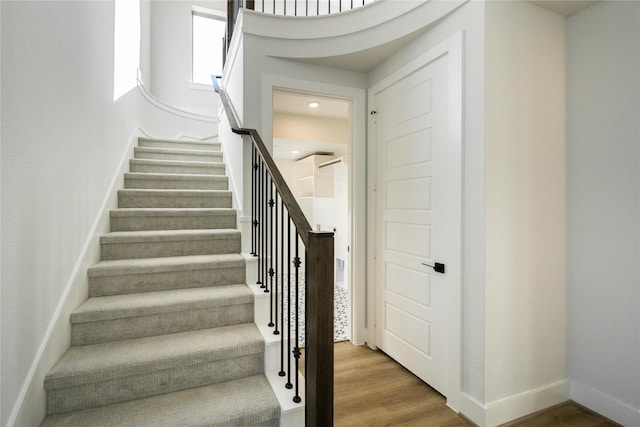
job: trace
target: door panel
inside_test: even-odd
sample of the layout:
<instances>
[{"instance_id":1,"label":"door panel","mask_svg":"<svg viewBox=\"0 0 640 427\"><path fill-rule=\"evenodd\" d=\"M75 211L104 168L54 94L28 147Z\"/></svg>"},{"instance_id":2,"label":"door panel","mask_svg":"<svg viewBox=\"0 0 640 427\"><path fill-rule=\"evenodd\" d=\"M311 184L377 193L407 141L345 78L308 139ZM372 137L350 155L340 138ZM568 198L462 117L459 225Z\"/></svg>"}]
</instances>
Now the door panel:
<instances>
[{"instance_id":1,"label":"door panel","mask_svg":"<svg viewBox=\"0 0 640 427\"><path fill-rule=\"evenodd\" d=\"M444 55L391 84L376 95L377 123L377 224L376 245L378 254L376 264L377 295L376 312L376 345L443 394L446 390L445 383L448 326L447 313L451 300L448 292L460 283L453 283L455 275L441 274L424 265L447 261L448 257L460 256L453 252L446 240L460 234L459 216L454 213L461 208L452 204L456 199L447 196L449 183L460 181L451 177L460 171L459 158L448 153L448 101L449 95L448 56Z\"/></svg>"}]
</instances>

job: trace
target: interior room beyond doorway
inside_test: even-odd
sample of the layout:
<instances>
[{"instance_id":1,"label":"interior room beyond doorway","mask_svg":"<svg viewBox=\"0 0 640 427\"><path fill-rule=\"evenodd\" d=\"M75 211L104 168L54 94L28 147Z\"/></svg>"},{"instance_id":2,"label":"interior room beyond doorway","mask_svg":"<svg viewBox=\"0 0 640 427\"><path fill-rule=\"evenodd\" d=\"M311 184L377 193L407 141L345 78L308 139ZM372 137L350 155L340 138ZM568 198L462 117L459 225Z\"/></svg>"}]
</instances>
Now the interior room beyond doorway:
<instances>
[{"instance_id":1,"label":"interior room beyond doorway","mask_svg":"<svg viewBox=\"0 0 640 427\"><path fill-rule=\"evenodd\" d=\"M273 95L273 157L300 206L312 227L317 230L333 231L335 240L335 303L334 307L335 319L334 337L336 341L349 340L351 336L351 320L350 245L351 226L350 219L350 168L349 157L351 138L350 101L314 94L274 90Z\"/></svg>"}]
</instances>

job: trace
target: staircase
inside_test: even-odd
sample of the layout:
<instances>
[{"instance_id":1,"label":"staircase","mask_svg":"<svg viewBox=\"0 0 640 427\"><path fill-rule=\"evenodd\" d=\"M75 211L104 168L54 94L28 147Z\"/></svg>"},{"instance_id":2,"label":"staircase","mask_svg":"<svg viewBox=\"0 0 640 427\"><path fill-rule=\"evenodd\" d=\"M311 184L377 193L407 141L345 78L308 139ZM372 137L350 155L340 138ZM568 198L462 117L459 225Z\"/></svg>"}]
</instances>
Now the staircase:
<instances>
[{"instance_id":1,"label":"staircase","mask_svg":"<svg viewBox=\"0 0 640 427\"><path fill-rule=\"evenodd\" d=\"M118 209L111 210L111 232L101 237L101 262L88 269L89 299L72 313L71 347L46 376L47 414L42 426L279 426L280 406L264 375L265 342L254 324L254 295L245 283L245 259L240 253L240 238L219 144L212 143L140 139L125 179L125 188L118 193Z\"/></svg>"}]
</instances>

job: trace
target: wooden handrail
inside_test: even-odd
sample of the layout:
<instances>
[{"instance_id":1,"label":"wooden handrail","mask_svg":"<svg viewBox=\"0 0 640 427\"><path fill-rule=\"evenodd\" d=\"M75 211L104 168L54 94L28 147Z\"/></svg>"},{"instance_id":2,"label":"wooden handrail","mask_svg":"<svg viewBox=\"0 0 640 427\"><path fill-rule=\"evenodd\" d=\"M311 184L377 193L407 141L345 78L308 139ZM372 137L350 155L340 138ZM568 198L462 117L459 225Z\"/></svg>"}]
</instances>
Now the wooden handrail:
<instances>
[{"instance_id":1,"label":"wooden handrail","mask_svg":"<svg viewBox=\"0 0 640 427\"><path fill-rule=\"evenodd\" d=\"M259 134L255 129L239 128L233 128L232 131L237 134L248 135L252 138L256 147L259 151L272 178L277 189L278 189L290 216L302 240L303 243L307 248L309 240L309 234L312 230L309 223L278 168L263 142Z\"/></svg>"},{"instance_id":2,"label":"wooden handrail","mask_svg":"<svg viewBox=\"0 0 640 427\"><path fill-rule=\"evenodd\" d=\"M214 87L220 96L234 133L250 136L254 146L257 150L274 186L294 225L298 235L305 247L306 306L305 337L305 426L329 427L333 425L333 372L334 350L333 346L334 332L334 232L312 231L305 216L260 136L257 130L239 127L228 96L218 83L217 76L213 76ZM295 354L296 360L299 356L296 342Z\"/></svg>"}]
</instances>

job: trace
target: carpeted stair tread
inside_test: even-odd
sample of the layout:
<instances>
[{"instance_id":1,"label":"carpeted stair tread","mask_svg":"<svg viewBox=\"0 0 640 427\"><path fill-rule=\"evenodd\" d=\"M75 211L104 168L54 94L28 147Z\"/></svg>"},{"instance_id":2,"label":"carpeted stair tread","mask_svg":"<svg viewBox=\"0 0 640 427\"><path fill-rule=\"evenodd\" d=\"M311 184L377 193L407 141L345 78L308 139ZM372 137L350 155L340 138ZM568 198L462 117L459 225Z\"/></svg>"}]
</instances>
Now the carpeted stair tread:
<instances>
[{"instance_id":1,"label":"carpeted stair tread","mask_svg":"<svg viewBox=\"0 0 640 427\"><path fill-rule=\"evenodd\" d=\"M143 173L160 173L183 174L196 174L219 175L225 175L226 168L224 162L211 162L191 161L169 160L143 159L134 159L129 160L130 172Z\"/></svg>"},{"instance_id":2,"label":"carpeted stair tread","mask_svg":"<svg viewBox=\"0 0 640 427\"><path fill-rule=\"evenodd\" d=\"M217 268L236 267L244 267L244 257L239 254L219 254L215 255L201 255L139 259L130 259L101 261L88 269L88 278L95 277L121 275L169 271L207 269L213 267Z\"/></svg>"},{"instance_id":3,"label":"carpeted stair tread","mask_svg":"<svg viewBox=\"0 0 640 427\"><path fill-rule=\"evenodd\" d=\"M236 210L231 208L121 208L110 211L111 231L159 230L186 229L228 229L237 227L237 221Z\"/></svg>"},{"instance_id":4,"label":"carpeted stair tread","mask_svg":"<svg viewBox=\"0 0 640 427\"><path fill-rule=\"evenodd\" d=\"M220 151L221 147L221 143L216 140L214 141L193 141L181 140L165 139L143 138L138 138L138 147L144 147L175 148L196 150L209 151Z\"/></svg>"},{"instance_id":5,"label":"carpeted stair tread","mask_svg":"<svg viewBox=\"0 0 640 427\"><path fill-rule=\"evenodd\" d=\"M215 360L235 358L264 351L264 341L256 326L252 323L237 325L120 341L81 346L72 346L49 372L45 380L45 389L48 390L106 381L132 376L138 376L175 367L194 365Z\"/></svg>"},{"instance_id":6,"label":"carpeted stair tread","mask_svg":"<svg viewBox=\"0 0 640 427\"><path fill-rule=\"evenodd\" d=\"M232 195L231 191L225 190L207 190L191 189L187 190L179 189L124 189L118 191L118 206L121 208L232 208Z\"/></svg>"},{"instance_id":7,"label":"carpeted stair tread","mask_svg":"<svg viewBox=\"0 0 640 427\"><path fill-rule=\"evenodd\" d=\"M191 310L249 303L253 303L253 294L249 288L243 284L211 287L183 289L136 294L118 295L90 298L71 314L71 323L81 323L107 320L186 310Z\"/></svg>"},{"instance_id":8,"label":"carpeted stair tread","mask_svg":"<svg viewBox=\"0 0 640 427\"><path fill-rule=\"evenodd\" d=\"M170 173L139 172L125 172L125 178L140 178L138 179L147 178L154 178L160 180L164 179L167 180L185 180L189 181L194 180L219 181L227 181L228 177L224 175L196 174Z\"/></svg>"},{"instance_id":9,"label":"carpeted stair tread","mask_svg":"<svg viewBox=\"0 0 640 427\"><path fill-rule=\"evenodd\" d=\"M180 256L233 253L241 253L241 236L239 230L229 229L197 229L177 230L153 230L113 232L102 235L100 239L101 251L101 259L106 260Z\"/></svg>"},{"instance_id":10,"label":"carpeted stair tread","mask_svg":"<svg viewBox=\"0 0 640 427\"><path fill-rule=\"evenodd\" d=\"M256 375L240 379L137 400L119 403L92 409L50 416L43 422L42 427L70 427L75 426L110 427L145 427L246 426L250 425L271 426L279 426L280 407L264 375Z\"/></svg>"},{"instance_id":11,"label":"carpeted stair tread","mask_svg":"<svg viewBox=\"0 0 640 427\"><path fill-rule=\"evenodd\" d=\"M111 232L100 236L100 244L133 243L167 242L185 240L195 241L200 240L213 240L240 239L240 231L231 229L197 229L195 230L152 230Z\"/></svg>"},{"instance_id":12,"label":"carpeted stair tread","mask_svg":"<svg viewBox=\"0 0 640 427\"><path fill-rule=\"evenodd\" d=\"M203 195L212 197L219 196L226 196L231 197L231 191L227 190L209 190L187 189L123 189L117 191L120 193L141 196L152 196L156 195L171 196L189 196L198 197Z\"/></svg>"},{"instance_id":13,"label":"carpeted stair tread","mask_svg":"<svg viewBox=\"0 0 640 427\"><path fill-rule=\"evenodd\" d=\"M222 162L223 156L222 152L218 151L210 151L194 150L175 148L143 147L134 147L134 156L138 159L176 160L189 161L216 162Z\"/></svg>"},{"instance_id":14,"label":"carpeted stair tread","mask_svg":"<svg viewBox=\"0 0 640 427\"><path fill-rule=\"evenodd\" d=\"M213 183L220 182L224 183L228 182L228 177L224 175L196 174L165 173L140 172L129 172L125 173L125 180L145 180L168 181L201 181Z\"/></svg>"},{"instance_id":15,"label":"carpeted stair tread","mask_svg":"<svg viewBox=\"0 0 640 427\"><path fill-rule=\"evenodd\" d=\"M180 217L185 215L192 216L221 216L236 215L236 210L231 208L119 208L110 210L110 217L117 217L147 216L148 217L173 216Z\"/></svg>"},{"instance_id":16,"label":"carpeted stair tread","mask_svg":"<svg viewBox=\"0 0 640 427\"><path fill-rule=\"evenodd\" d=\"M152 165L175 166L180 166L199 167L203 168L214 167L224 167L224 163L222 162L197 161L177 160L148 159L142 159L132 158L130 160L130 164L145 164Z\"/></svg>"}]
</instances>

